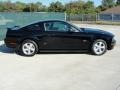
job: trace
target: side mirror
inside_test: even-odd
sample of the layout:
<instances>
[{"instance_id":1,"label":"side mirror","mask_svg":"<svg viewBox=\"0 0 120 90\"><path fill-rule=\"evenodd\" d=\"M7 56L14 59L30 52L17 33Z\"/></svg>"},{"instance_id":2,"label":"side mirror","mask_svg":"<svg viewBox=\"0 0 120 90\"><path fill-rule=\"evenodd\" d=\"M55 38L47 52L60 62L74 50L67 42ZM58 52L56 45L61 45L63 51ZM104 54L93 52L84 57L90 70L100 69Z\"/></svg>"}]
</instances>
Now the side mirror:
<instances>
[{"instance_id":1,"label":"side mirror","mask_svg":"<svg viewBox=\"0 0 120 90\"><path fill-rule=\"evenodd\" d=\"M68 27L68 32L73 33L73 31L71 27L69 29Z\"/></svg>"},{"instance_id":2,"label":"side mirror","mask_svg":"<svg viewBox=\"0 0 120 90\"><path fill-rule=\"evenodd\" d=\"M69 29L68 31L69 33L73 33L72 29Z\"/></svg>"}]
</instances>

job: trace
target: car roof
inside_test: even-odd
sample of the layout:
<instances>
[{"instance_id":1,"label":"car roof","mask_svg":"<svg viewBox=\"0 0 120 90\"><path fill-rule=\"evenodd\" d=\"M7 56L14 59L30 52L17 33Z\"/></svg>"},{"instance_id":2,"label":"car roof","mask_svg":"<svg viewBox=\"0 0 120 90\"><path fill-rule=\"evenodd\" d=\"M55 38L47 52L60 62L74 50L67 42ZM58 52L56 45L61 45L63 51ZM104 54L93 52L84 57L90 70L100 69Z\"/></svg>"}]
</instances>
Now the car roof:
<instances>
[{"instance_id":1,"label":"car roof","mask_svg":"<svg viewBox=\"0 0 120 90\"><path fill-rule=\"evenodd\" d=\"M67 21L61 20L40 20L42 21L37 21L30 24L29 25L37 23L38 23L42 22L40 23L45 22L56 21L65 22Z\"/></svg>"},{"instance_id":2,"label":"car roof","mask_svg":"<svg viewBox=\"0 0 120 90\"><path fill-rule=\"evenodd\" d=\"M61 21L66 22L64 20L60 20L54 19L55 20L51 19L53 20L44 20L40 22L52 21Z\"/></svg>"}]
</instances>

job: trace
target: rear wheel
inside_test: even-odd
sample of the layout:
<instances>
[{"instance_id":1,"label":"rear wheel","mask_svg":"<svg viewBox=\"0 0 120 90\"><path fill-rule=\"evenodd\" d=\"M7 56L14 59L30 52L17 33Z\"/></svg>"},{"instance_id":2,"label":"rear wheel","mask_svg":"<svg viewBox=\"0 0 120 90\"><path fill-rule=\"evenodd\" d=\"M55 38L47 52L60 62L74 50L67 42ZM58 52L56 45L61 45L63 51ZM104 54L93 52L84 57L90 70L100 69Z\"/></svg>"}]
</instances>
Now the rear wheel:
<instances>
[{"instance_id":1,"label":"rear wheel","mask_svg":"<svg viewBox=\"0 0 120 90\"><path fill-rule=\"evenodd\" d=\"M92 51L94 55L103 55L107 50L107 45L106 41L102 40L103 39L99 39L95 41L92 46Z\"/></svg>"},{"instance_id":2,"label":"rear wheel","mask_svg":"<svg viewBox=\"0 0 120 90\"><path fill-rule=\"evenodd\" d=\"M22 55L29 56L34 56L38 51L38 45L36 44L37 43L32 40L27 40L23 41L23 42L21 46L21 51Z\"/></svg>"}]
</instances>

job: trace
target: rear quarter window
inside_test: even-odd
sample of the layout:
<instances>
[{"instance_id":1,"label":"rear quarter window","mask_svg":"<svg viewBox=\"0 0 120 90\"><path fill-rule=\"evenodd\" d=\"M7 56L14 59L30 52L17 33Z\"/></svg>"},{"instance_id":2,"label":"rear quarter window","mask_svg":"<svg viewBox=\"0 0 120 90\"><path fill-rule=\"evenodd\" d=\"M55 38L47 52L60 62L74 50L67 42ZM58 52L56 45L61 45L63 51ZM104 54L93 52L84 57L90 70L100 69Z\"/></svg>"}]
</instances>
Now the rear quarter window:
<instances>
[{"instance_id":1,"label":"rear quarter window","mask_svg":"<svg viewBox=\"0 0 120 90\"><path fill-rule=\"evenodd\" d=\"M44 31L44 28L43 23L38 23L30 25L29 25L25 27L24 26L24 30L25 30L38 31Z\"/></svg>"}]
</instances>

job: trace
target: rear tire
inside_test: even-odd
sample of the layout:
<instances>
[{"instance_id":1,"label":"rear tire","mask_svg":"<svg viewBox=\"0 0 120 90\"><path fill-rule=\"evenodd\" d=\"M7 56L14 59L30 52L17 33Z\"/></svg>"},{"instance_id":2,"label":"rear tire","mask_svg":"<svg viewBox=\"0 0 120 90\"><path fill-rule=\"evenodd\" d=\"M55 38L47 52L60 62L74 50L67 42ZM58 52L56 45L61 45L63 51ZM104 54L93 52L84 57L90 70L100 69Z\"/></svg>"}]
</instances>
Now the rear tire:
<instances>
[{"instance_id":1,"label":"rear tire","mask_svg":"<svg viewBox=\"0 0 120 90\"><path fill-rule=\"evenodd\" d=\"M37 43L32 40L24 40L21 46L20 47L20 51L22 55L27 56L34 56L38 51L38 47Z\"/></svg>"},{"instance_id":2,"label":"rear tire","mask_svg":"<svg viewBox=\"0 0 120 90\"><path fill-rule=\"evenodd\" d=\"M95 55L99 56L105 54L107 50L107 45L106 41L102 40L103 39L98 39L97 41L96 39L92 45L92 53Z\"/></svg>"}]
</instances>

